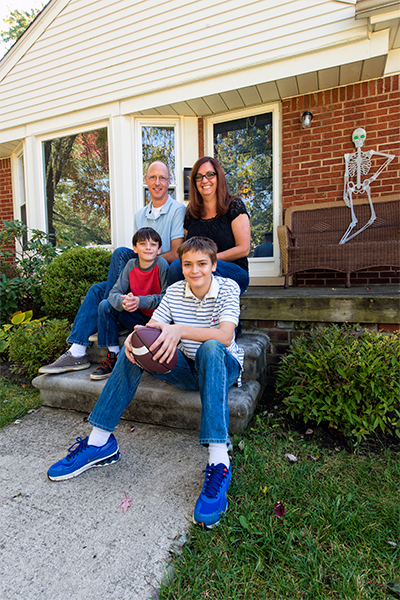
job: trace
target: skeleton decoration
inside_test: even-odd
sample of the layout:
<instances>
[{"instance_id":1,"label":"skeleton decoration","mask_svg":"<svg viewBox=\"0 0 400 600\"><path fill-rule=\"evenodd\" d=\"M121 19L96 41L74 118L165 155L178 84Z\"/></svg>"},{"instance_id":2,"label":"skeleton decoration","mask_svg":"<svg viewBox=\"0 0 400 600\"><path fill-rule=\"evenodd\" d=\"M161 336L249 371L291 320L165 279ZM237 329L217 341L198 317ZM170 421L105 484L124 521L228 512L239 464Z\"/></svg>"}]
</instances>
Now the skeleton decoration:
<instances>
[{"instance_id":1,"label":"skeleton decoration","mask_svg":"<svg viewBox=\"0 0 400 600\"><path fill-rule=\"evenodd\" d=\"M374 222L376 218L375 210L372 204L370 186L373 181L377 179L380 174L396 156L371 150L364 152L361 150L366 138L366 131L361 128L357 128L352 135L352 140L357 150L355 153L344 155L345 164L344 185L344 193L343 197L344 201L351 211L351 222L345 233L338 244L343 244L362 232ZM356 217L353 205L353 194L364 194L366 192L371 210L371 216L367 223L353 233L351 233L355 227L358 221ZM371 168L371 156L377 156L387 158L384 162L371 177L363 178L368 175Z\"/></svg>"}]
</instances>

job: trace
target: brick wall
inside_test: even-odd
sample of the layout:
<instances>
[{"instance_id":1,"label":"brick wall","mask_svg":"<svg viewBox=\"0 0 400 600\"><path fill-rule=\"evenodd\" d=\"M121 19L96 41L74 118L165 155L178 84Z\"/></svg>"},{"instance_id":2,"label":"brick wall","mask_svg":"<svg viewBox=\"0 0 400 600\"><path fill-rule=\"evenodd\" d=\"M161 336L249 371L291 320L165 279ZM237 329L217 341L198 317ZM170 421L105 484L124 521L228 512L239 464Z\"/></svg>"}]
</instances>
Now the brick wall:
<instances>
[{"instance_id":1,"label":"brick wall","mask_svg":"<svg viewBox=\"0 0 400 600\"><path fill-rule=\"evenodd\" d=\"M204 121L202 117L198 117L198 148L199 158L202 158L204 155Z\"/></svg>"},{"instance_id":2,"label":"brick wall","mask_svg":"<svg viewBox=\"0 0 400 600\"><path fill-rule=\"evenodd\" d=\"M400 192L400 147L399 143L400 123L400 100L399 75L372 80L284 100L282 106L283 121L282 130L282 196L283 210L294 205L332 201L342 202L343 192L344 154L356 152L350 136L356 127L362 127L367 131L367 137L363 149L371 149L396 155L396 157L371 186L372 198ZM399 269L386 268L382 270L364 271L352 275L351 280L353 284L396 283L400 281ZM297 285L345 285L345 275L333 272L311 271L298 275ZM310 110L314 116L310 129L301 129L299 117L306 110ZM375 165L382 164L382 158L372 162L372 173Z\"/></svg>"},{"instance_id":3,"label":"brick wall","mask_svg":"<svg viewBox=\"0 0 400 600\"><path fill-rule=\"evenodd\" d=\"M12 220L13 218L12 184L11 173L11 162L9 158L4 159L0 159L0 227L3 220Z\"/></svg>"},{"instance_id":4,"label":"brick wall","mask_svg":"<svg viewBox=\"0 0 400 600\"><path fill-rule=\"evenodd\" d=\"M283 101L282 106L283 119L282 134L282 201L284 210L293 205L331 201L342 201L343 194L344 154L356 152L350 136L356 127L362 127L367 131L367 137L363 149L367 150L371 149L397 155L396 159L385 169L371 187L373 196L390 195L400 191L400 148L399 144L400 102L399 75L372 81L364 82L293 98ZM310 129L301 129L300 115L306 110L310 110L314 116Z\"/></svg>"}]
</instances>

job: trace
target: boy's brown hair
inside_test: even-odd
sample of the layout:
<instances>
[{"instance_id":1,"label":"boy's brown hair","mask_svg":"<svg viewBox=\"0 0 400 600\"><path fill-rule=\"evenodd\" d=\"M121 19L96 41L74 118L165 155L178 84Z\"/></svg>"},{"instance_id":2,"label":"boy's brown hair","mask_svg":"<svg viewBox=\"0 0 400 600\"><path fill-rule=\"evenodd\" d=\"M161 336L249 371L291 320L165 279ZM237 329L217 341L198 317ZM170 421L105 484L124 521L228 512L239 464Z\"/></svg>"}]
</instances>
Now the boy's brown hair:
<instances>
[{"instance_id":1,"label":"boy's brown hair","mask_svg":"<svg viewBox=\"0 0 400 600\"><path fill-rule=\"evenodd\" d=\"M217 246L215 242L209 238L197 236L194 236L184 242L178 247L177 252L182 265L183 255L190 251L197 252L201 252L209 256L213 265L217 263L217 254L218 250Z\"/></svg>"},{"instance_id":2,"label":"boy's brown hair","mask_svg":"<svg viewBox=\"0 0 400 600\"><path fill-rule=\"evenodd\" d=\"M138 242L149 240L149 239L153 241L158 243L160 249L162 245L162 240L159 234L153 228L149 227L143 227L136 231L132 239L132 246L136 246Z\"/></svg>"}]
</instances>

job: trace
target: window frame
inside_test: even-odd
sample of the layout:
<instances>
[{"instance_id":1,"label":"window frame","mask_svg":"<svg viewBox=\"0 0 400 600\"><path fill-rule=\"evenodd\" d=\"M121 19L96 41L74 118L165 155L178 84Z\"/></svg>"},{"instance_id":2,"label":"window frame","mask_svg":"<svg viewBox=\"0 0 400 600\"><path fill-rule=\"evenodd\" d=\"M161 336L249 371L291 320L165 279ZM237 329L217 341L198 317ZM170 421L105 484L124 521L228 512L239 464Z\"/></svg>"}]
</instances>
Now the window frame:
<instances>
[{"instance_id":1,"label":"window frame","mask_svg":"<svg viewBox=\"0 0 400 600\"><path fill-rule=\"evenodd\" d=\"M214 156L214 124L242 118L250 117L270 112L272 113L272 126L273 178L273 244L274 252L273 257L253 257L249 258L249 268L251 280L255 280L254 283L258 284L262 284L264 278L275 278L281 276L281 271L279 245L277 234L277 227L282 223L281 192L281 102L272 103L223 113L205 118L205 153L210 156Z\"/></svg>"}]
</instances>

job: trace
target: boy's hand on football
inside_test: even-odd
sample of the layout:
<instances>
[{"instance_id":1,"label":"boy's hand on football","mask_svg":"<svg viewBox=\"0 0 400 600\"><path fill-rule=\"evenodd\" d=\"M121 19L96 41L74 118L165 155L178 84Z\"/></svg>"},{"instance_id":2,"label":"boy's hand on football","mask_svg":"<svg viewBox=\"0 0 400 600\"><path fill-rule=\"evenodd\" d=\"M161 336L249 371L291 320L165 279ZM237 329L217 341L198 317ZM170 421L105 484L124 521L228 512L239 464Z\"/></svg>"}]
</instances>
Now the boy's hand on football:
<instances>
[{"instance_id":1,"label":"boy's hand on football","mask_svg":"<svg viewBox=\"0 0 400 600\"><path fill-rule=\"evenodd\" d=\"M125 311L130 312L134 312L139 309L140 300L138 296L134 296L131 291L130 293L125 295L121 295L122 301L122 306Z\"/></svg>"},{"instance_id":2,"label":"boy's hand on football","mask_svg":"<svg viewBox=\"0 0 400 600\"><path fill-rule=\"evenodd\" d=\"M146 326L157 328L161 330L161 334L150 348L150 351L154 351L161 342L161 347L152 358L162 363L170 361L174 355L177 346L181 338L179 325L175 324L170 324L153 321L150 321Z\"/></svg>"}]
</instances>

